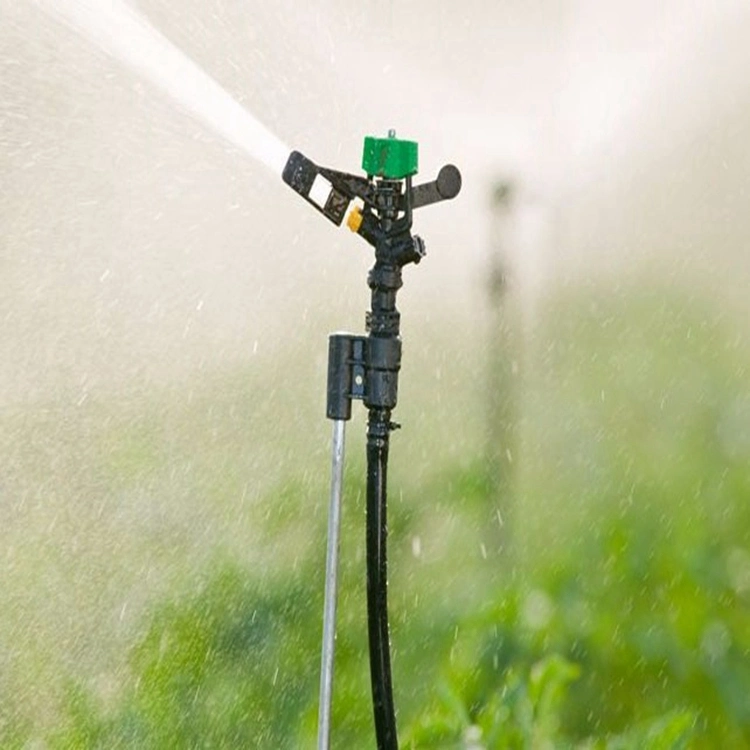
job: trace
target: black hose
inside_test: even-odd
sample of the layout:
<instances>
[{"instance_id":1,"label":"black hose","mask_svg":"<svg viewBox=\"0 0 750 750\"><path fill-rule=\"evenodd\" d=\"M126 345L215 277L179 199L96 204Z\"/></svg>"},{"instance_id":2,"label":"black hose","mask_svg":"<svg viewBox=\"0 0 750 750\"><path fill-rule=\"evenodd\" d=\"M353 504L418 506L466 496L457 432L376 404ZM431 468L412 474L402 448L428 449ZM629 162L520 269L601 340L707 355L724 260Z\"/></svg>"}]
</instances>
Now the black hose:
<instances>
[{"instance_id":1,"label":"black hose","mask_svg":"<svg viewBox=\"0 0 750 750\"><path fill-rule=\"evenodd\" d=\"M387 600L387 557L386 553L387 537L386 490L390 421L389 410L371 409L368 425L367 454L367 490L366 533L368 628L371 679L375 728L378 750L398 750L398 745L391 673Z\"/></svg>"}]
</instances>

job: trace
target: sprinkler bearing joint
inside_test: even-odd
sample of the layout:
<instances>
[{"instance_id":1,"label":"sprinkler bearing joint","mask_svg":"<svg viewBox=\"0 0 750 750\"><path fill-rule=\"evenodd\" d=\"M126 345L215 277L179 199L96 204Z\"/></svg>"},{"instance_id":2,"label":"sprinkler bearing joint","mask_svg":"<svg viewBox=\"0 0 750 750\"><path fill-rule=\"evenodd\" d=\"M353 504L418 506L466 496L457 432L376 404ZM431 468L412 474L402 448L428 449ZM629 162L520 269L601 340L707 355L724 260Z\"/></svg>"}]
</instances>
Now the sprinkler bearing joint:
<instances>
[{"instance_id":1,"label":"sprinkler bearing joint","mask_svg":"<svg viewBox=\"0 0 750 750\"><path fill-rule=\"evenodd\" d=\"M398 376L401 364L400 314L396 306L396 296L403 283L402 268L410 263L418 264L425 255L425 242L411 231L414 209L455 197L462 187L459 170L450 164L441 169L436 180L416 187L411 183L418 167L418 148L415 142L396 139L394 130L385 138L365 137L362 166L367 178L321 167L297 151L291 153L281 177L294 190L337 226L341 225L353 199L363 202L350 212L346 225L374 248L375 262L368 275L372 306L366 317L367 336L339 333L329 336L327 416L334 421L333 470L327 565L318 750L329 748L330 706L332 691L339 505L343 470L343 432L345 422L351 418L351 400L360 398L368 410L367 443L367 517L366 526L368 627L373 707L378 750L398 750L392 688L387 607L386 516L386 477L390 432L398 426L390 420L398 398Z\"/></svg>"}]
</instances>

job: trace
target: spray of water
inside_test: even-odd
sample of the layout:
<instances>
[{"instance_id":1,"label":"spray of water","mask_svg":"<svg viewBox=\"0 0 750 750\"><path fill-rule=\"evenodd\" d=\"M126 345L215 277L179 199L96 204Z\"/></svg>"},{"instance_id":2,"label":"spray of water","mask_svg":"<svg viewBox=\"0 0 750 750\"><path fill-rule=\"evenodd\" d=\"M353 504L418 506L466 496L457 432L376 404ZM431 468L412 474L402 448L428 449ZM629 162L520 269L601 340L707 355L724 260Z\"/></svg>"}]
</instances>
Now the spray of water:
<instances>
[{"instance_id":1,"label":"spray of water","mask_svg":"<svg viewBox=\"0 0 750 750\"><path fill-rule=\"evenodd\" d=\"M158 86L184 108L234 145L272 169L277 174L281 174L290 152L288 147L236 101L216 82L159 32L141 15L122 0L34 0L38 5L79 32L106 52Z\"/></svg>"}]
</instances>

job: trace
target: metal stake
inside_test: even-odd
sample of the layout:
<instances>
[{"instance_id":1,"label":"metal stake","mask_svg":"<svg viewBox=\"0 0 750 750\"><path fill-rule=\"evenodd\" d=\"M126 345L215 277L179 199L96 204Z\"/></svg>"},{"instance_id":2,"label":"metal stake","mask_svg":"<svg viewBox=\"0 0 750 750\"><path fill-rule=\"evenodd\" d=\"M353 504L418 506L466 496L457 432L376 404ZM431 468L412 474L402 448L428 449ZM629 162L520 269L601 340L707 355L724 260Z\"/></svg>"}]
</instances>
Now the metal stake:
<instances>
[{"instance_id":1,"label":"metal stake","mask_svg":"<svg viewBox=\"0 0 750 750\"><path fill-rule=\"evenodd\" d=\"M336 619L338 562L341 513L341 499L343 480L345 437L345 420L337 419L333 421L331 488L328 527L325 585L323 634L321 662L319 716L318 721L318 750L329 750L330 742Z\"/></svg>"}]
</instances>

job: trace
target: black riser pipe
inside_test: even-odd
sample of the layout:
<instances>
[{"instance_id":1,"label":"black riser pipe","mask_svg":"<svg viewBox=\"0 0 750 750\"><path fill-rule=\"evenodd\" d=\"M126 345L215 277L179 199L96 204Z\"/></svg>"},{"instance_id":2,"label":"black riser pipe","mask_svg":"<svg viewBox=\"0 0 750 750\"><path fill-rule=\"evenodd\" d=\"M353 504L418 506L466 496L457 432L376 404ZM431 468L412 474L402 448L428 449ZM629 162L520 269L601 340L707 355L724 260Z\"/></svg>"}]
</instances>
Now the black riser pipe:
<instances>
[{"instance_id":1,"label":"black riser pipe","mask_svg":"<svg viewBox=\"0 0 750 750\"><path fill-rule=\"evenodd\" d=\"M387 597L387 537L386 490L389 440L388 436L390 415L384 410L372 410L368 429L367 454L367 497L366 540L368 627L371 679L375 727L378 750L398 750L398 746L391 673Z\"/></svg>"}]
</instances>

